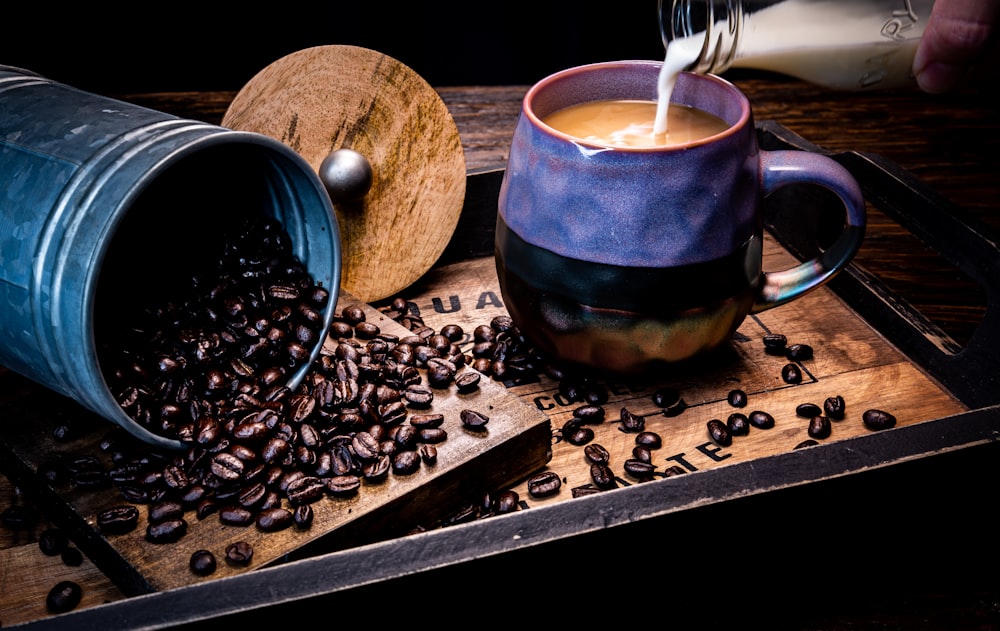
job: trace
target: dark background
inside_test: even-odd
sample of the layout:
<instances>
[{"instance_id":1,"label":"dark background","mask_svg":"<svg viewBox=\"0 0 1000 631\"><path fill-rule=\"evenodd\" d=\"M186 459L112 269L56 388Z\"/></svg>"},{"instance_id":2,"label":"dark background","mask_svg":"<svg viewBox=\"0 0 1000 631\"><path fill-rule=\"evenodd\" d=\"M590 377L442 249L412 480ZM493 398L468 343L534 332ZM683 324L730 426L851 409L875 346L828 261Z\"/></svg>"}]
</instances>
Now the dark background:
<instances>
[{"instance_id":1,"label":"dark background","mask_svg":"<svg viewBox=\"0 0 1000 631\"><path fill-rule=\"evenodd\" d=\"M345 44L371 48L405 63L433 86L529 84L556 70L584 63L621 59L662 59L664 51L660 35L656 0L624 0L613 5L553 0L516 0L487 3L471 1L388 2L368 1L312 3L290 0L266 3L197 3L145 4L69 3L61 6L38 0L13 0L0 9L0 65L20 67L85 90L103 94L153 91L237 90L270 63L290 53L316 45Z\"/></svg>"}]
</instances>

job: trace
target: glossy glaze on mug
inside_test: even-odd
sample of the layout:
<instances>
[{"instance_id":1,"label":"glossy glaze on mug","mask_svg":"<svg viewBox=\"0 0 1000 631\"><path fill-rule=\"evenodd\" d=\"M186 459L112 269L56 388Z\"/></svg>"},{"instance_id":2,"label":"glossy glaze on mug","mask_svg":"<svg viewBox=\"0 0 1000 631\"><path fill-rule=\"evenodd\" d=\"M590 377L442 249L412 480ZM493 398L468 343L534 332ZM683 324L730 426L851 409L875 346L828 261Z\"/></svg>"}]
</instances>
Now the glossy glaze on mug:
<instances>
[{"instance_id":1,"label":"glossy glaze on mug","mask_svg":"<svg viewBox=\"0 0 1000 631\"><path fill-rule=\"evenodd\" d=\"M670 147L611 148L580 140L545 125L541 119L554 111L583 100L655 99L660 62L628 61L588 65L567 70L543 79L528 91L515 131L500 196L496 232L496 266L506 308L521 331L554 359L625 373L641 371L657 363L676 363L725 345L748 314L785 303L826 282L855 254L863 233L864 205L856 181L834 160L804 152L761 152L748 100L735 86L717 77L681 73L671 100L701 109L726 121L730 128L708 138ZM820 257L787 270L765 274L762 268L763 229L760 208L764 194L793 181L832 187L844 201L850 221L840 239Z\"/></svg>"}]
</instances>

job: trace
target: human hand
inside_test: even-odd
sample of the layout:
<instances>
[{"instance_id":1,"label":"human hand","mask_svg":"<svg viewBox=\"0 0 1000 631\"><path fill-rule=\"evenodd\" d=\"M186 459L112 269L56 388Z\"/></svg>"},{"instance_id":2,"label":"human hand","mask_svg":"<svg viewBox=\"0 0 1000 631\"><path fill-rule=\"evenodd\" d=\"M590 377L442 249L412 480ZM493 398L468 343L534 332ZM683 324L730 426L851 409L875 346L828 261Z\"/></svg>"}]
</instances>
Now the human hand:
<instances>
[{"instance_id":1,"label":"human hand","mask_svg":"<svg viewBox=\"0 0 1000 631\"><path fill-rule=\"evenodd\" d=\"M1000 0L936 0L913 61L913 71L920 89L929 93L944 93L957 88L975 66L996 51L996 42L1000 20Z\"/></svg>"}]
</instances>

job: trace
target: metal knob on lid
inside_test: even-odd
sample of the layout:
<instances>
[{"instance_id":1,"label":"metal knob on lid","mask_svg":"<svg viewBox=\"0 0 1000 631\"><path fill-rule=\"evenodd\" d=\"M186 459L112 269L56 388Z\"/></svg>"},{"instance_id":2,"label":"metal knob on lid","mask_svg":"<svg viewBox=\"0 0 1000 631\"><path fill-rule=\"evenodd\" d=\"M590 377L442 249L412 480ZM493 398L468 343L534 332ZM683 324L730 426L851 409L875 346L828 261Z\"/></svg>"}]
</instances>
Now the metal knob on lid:
<instances>
[{"instance_id":1,"label":"metal knob on lid","mask_svg":"<svg viewBox=\"0 0 1000 631\"><path fill-rule=\"evenodd\" d=\"M347 148L343 148L332 151L322 162L318 173L331 198L334 203L352 202L361 200L371 189L373 174L370 162L358 152Z\"/></svg>"}]
</instances>

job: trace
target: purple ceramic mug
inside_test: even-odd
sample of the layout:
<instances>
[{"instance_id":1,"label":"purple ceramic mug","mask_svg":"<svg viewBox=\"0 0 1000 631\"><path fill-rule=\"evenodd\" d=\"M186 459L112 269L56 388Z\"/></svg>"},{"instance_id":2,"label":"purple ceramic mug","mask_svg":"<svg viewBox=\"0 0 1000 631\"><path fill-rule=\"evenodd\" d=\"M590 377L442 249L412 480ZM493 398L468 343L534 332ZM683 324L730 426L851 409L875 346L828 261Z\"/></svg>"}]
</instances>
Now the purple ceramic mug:
<instances>
[{"instance_id":1,"label":"purple ceramic mug","mask_svg":"<svg viewBox=\"0 0 1000 631\"><path fill-rule=\"evenodd\" d=\"M556 110L585 101L612 99L656 100L660 61L623 61L592 64L561 71L540 81L527 92L515 130L500 194L496 234L496 264L505 306L522 333L553 359L625 373L641 371L657 363L679 362L727 344L747 315L782 305L827 282L851 260L862 243L866 219L864 201L858 184L847 170L827 156L801 151L768 151L759 149L750 105L745 95L732 84L714 75L680 74L670 102L689 105L721 118L729 128L713 136L676 146L644 148L612 148L583 141L549 127L541 120ZM791 183L819 185L835 193L844 204L845 224L837 239L816 258L782 271L762 270L762 199L778 188Z\"/></svg>"}]
</instances>

